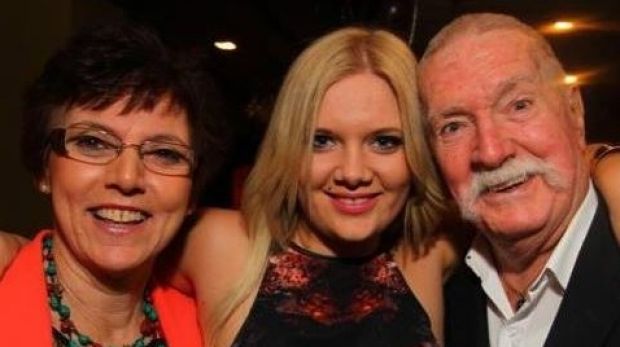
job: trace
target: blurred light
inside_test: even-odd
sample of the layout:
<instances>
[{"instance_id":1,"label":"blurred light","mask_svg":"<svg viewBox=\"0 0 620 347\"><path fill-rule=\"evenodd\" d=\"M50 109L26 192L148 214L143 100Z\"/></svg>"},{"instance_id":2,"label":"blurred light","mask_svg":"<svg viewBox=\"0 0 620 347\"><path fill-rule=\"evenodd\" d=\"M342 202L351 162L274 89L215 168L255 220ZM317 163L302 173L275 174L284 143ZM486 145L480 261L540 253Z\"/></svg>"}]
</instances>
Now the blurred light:
<instances>
[{"instance_id":1,"label":"blurred light","mask_svg":"<svg viewBox=\"0 0 620 347\"><path fill-rule=\"evenodd\" d=\"M547 34L563 34L586 29L590 29L591 24L586 20L582 19L578 21L574 20L560 20L550 23L543 25L539 28L542 33Z\"/></svg>"},{"instance_id":2,"label":"blurred light","mask_svg":"<svg viewBox=\"0 0 620 347\"><path fill-rule=\"evenodd\" d=\"M222 50L228 51L232 51L237 49L237 45L234 42L230 41L216 41L215 43L214 41L214 46L219 49Z\"/></svg>"},{"instance_id":3,"label":"blurred light","mask_svg":"<svg viewBox=\"0 0 620 347\"><path fill-rule=\"evenodd\" d=\"M565 31L569 31L575 28L575 24L573 22L569 21L557 21L553 23L553 27L556 31L560 32Z\"/></svg>"},{"instance_id":4,"label":"blurred light","mask_svg":"<svg viewBox=\"0 0 620 347\"><path fill-rule=\"evenodd\" d=\"M566 74L568 75L565 75L563 80L564 84L571 85L577 84L579 81L579 77L576 75L570 74Z\"/></svg>"},{"instance_id":5,"label":"blurred light","mask_svg":"<svg viewBox=\"0 0 620 347\"><path fill-rule=\"evenodd\" d=\"M600 66L600 67L578 70L580 71L573 71L565 74L561 81L565 85L579 85L577 86L592 85L601 83L607 75L608 68Z\"/></svg>"}]
</instances>

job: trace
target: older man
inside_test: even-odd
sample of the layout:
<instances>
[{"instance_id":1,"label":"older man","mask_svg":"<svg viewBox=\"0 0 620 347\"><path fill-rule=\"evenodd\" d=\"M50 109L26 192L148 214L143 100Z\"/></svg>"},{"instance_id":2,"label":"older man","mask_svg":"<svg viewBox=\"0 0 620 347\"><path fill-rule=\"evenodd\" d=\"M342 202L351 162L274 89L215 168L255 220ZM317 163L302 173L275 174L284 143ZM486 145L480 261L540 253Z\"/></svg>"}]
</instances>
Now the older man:
<instances>
[{"instance_id":1,"label":"older man","mask_svg":"<svg viewBox=\"0 0 620 347\"><path fill-rule=\"evenodd\" d=\"M473 14L460 17L441 30L431 42L420 64L420 86L435 155L448 187L461 208L462 216L476 225L480 232L466 256L465 266L456 273L446 287L446 343L453 346L620 346L620 250L613 237L606 208L592 188L583 154L585 147L583 105L578 87L562 84L564 71L549 45L536 31L512 17L495 14Z\"/></svg>"}]
</instances>

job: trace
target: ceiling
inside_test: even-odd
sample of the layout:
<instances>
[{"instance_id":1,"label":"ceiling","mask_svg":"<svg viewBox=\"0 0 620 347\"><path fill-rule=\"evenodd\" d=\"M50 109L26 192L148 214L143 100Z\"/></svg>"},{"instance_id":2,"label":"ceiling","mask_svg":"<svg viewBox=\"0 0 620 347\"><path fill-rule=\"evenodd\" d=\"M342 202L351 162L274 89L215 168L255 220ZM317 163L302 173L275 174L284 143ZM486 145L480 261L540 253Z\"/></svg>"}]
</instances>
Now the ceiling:
<instances>
[{"instance_id":1,"label":"ceiling","mask_svg":"<svg viewBox=\"0 0 620 347\"><path fill-rule=\"evenodd\" d=\"M128 16L155 26L168 38L182 45L204 47L208 52L209 65L230 106L229 116L234 123L238 135L236 161L251 161L270 107L286 69L297 54L313 39L333 28L350 24L365 24L389 28L409 42L419 57L430 37L455 16L468 12L491 11L511 14L536 27L562 19L573 19L587 24L587 29L571 33L549 35L549 39L568 71L578 73L588 72L593 73L582 86L587 109L588 136L592 140L620 141L620 32L620 0L518 0L310 0L218 1L196 0L108 0L122 9ZM220 51L213 47L214 40L230 39L238 44L238 50L230 52Z\"/></svg>"}]
</instances>

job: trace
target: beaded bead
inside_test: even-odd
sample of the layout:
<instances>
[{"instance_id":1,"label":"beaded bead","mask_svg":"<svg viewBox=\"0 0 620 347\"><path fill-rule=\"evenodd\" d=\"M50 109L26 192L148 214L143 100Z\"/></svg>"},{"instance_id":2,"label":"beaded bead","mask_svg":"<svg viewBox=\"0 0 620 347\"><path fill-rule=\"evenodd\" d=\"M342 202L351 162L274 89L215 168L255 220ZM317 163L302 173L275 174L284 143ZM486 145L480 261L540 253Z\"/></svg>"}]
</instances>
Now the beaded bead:
<instances>
[{"instance_id":1,"label":"beaded bead","mask_svg":"<svg viewBox=\"0 0 620 347\"><path fill-rule=\"evenodd\" d=\"M51 294L49 298L49 304L51 308L55 311L57 311L60 305L60 300L57 295L53 294Z\"/></svg>"},{"instance_id":2,"label":"beaded bead","mask_svg":"<svg viewBox=\"0 0 620 347\"><path fill-rule=\"evenodd\" d=\"M86 335L80 334L78 334L78 341L82 346L86 346L91 343L91 339Z\"/></svg>"},{"instance_id":3,"label":"beaded bead","mask_svg":"<svg viewBox=\"0 0 620 347\"><path fill-rule=\"evenodd\" d=\"M46 271L47 275L51 276L55 276L56 274L56 267L54 262L52 261L48 261L48 264L45 271Z\"/></svg>"}]
</instances>

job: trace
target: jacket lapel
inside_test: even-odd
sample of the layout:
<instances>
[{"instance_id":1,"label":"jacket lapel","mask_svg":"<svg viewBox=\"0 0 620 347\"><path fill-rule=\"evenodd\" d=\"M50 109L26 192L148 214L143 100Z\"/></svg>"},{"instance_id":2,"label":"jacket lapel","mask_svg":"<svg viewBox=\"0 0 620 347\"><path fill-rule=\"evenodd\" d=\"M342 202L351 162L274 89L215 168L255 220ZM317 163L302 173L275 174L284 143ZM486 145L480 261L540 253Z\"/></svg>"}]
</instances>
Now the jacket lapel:
<instances>
[{"instance_id":1,"label":"jacket lapel","mask_svg":"<svg viewBox=\"0 0 620 347\"><path fill-rule=\"evenodd\" d=\"M483 347L489 347L487 315L487 298L481 287L479 278L474 274L468 266L462 264L457 272L455 272L445 287L445 315L446 347L454 346Z\"/></svg>"},{"instance_id":2,"label":"jacket lapel","mask_svg":"<svg viewBox=\"0 0 620 347\"><path fill-rule=\"evenodd\" d=\"M613 327L619 324L620 320L620 249L614 237L610 226L608 213L603 201L599 198L599 206L581 250L559 310L546 341L545 347L594 346L605 346L607 338Z\"/></svg>"}]
</instances>

